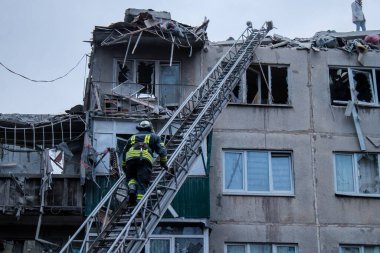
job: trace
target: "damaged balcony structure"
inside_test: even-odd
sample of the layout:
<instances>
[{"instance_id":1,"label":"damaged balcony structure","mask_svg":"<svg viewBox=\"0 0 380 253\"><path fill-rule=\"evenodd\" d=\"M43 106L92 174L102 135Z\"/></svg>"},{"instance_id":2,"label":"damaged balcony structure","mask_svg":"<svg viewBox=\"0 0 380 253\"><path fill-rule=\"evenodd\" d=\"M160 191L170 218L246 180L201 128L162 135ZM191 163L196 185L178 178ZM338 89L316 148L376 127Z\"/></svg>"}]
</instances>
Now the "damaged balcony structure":
<instances>
[{"instance_id":1,"label":"damaged balcony structure","mask_svg":"<svg viewBox=\"0 0 380 253\"><path fill-rule=\"evenodd\" d=\"M170 12L158 12L151 10L127 9L124 22L115 23L107 27L95 27L92 44L93 48L90 77L86 89L85 106L87 110L99 109L108 115L126 115L130 116L134 114L141 115L141 111L157 114L164 114L178 106L200 80L194 80L194 73L201 71L201 66L196 66L199 53L207 39L206 31L208 23L207 18L198 28L185 25L171 19ZM192 69L193 73L185 70Z\"/></svg>"},{"instance_id":2,"label":"damaged balcony structure","mask_svg":"<svg viewBox=\"0 0 380 253\"><path fill-rule=\"evenodd\" d=\"M8 115L0 115L0 193L0 205L2 211L0 217L0 238L7 241L7 245L13 241L15 248L27 248L28 240L33 240L44 243L50 241L58 241L82 222L83 194L80 177L80 160L83 144L84 128L84 121L81 114L71 114L51 116L47 115L28 115L10 114ZM43 247L36 246L36 250L43 250Z\"/></svg>"}]
</instances>

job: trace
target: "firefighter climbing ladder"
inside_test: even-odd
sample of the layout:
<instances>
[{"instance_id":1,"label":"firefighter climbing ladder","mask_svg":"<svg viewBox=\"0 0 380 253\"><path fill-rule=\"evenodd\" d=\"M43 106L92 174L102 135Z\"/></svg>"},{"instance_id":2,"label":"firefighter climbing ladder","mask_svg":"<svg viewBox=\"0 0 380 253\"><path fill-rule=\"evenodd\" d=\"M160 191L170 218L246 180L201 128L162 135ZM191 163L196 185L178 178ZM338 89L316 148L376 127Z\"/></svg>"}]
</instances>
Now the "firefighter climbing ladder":
<instances>
[{"instance_id":1,"label":"firefighter climbing ladder","mask_svg":"<svg viewBox=\"0 0 380 253\"><path fill-rule=\"evenodd\" d=\"M134 207L128 206L128 201L125 176L121 176L77 231L63 247L60 252L87 252L119 252L139 253L142 249L187 177L192 163L199 154L199 148L202 142L211 130L217 118L228 102L230 94L251 61L255 49L260 45L261 41L272 28L272 22L267 22L258 30L253 29L249 22L247 28L215 66L198 87L189 96L173 115L160 132L161 136L165 135L170 136L165 143L168 153L168 166L172 169L169 171L161 170L160 167L154 167L153 180L142 200Z\"/></svg>"}]
</instances>

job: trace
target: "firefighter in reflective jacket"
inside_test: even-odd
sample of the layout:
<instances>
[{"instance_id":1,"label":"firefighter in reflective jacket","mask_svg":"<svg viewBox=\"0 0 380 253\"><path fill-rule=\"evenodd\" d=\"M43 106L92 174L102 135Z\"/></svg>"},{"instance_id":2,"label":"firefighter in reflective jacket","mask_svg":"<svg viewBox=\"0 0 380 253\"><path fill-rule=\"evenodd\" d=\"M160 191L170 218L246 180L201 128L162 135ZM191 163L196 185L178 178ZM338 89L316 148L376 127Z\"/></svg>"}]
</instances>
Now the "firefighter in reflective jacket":
<instances>
[{"instance_id":1,"label":"firefighter in reflective jacket","mask_svg":"<svg viewBox=\"0 0 380 253\"><path fill-rule=\"evenodd\" d=\"M138 200L141 200L149 185L151 178L152 168L152 164L154 160L153 155L154 152L158 154L160 158L160 166L168 170L167 163L167 152L159 136L155 134L151 122L144 120L139 123L136 127L139 132L131 137L127 142L125 150L125 154L123 157L123 168L126 174L128 185L129 202L134 203Z\"/></svg>"}]
</instances>

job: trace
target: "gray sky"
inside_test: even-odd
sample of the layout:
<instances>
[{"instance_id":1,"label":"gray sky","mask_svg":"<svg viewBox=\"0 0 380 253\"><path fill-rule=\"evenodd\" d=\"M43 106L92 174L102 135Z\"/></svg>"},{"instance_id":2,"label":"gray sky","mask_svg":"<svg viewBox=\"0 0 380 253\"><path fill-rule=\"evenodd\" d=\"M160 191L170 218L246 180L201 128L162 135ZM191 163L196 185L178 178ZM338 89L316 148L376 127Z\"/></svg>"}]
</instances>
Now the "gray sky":
<instances>
[{"instance_id":1,"label":"gray sky","mask_svg":"<svg viewBox=\"0 0 380 253\"><path fill-rule=\"evenodd\" d=\"M59 1L49 0L0 0L0 62L16 72L35 80L50 80L63 75L71 69L83 55L90 52L90 45L82 41L91 40L91 33L95 25L104 26L124 20L124 11L128 8L148 8L160 11L170 11L173 19L189 25L196 26L201 24L205 16L210 20L208 28L208 36L211 41L217 41L224 40L231 36L237 38L245 28L246 21L251 20L254 27L259 27L267 20L272 20L276 28L273 32L290 38L301 37L312 37L315 32L326 30L335 30L341 32L354 31L354 26L351 21L351 0L261 0L236 0L225 2L218 0L168 0L164 1L156 0L63 0ZM85 74L85 60L68 76L52 83L34 83L12 74L0 66L0 113L58 114L82 102ZM377 21L380 8L380 0L364 0L364 11L367 21L367 30L378 30Z\"/></svg>"}]
</instances>

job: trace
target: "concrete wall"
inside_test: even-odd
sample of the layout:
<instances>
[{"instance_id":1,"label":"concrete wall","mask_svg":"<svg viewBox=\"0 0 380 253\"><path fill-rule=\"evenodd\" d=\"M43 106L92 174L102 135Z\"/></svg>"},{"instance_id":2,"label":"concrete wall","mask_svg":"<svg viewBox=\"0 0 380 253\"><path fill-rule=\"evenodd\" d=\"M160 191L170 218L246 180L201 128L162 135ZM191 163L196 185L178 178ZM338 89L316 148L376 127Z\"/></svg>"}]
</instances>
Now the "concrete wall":
<instances>
[{"instance_id":1,"label":"concrete wall","mask_svg":"<svg viewBox=\"0 0 380 253\"><path fill-rule=\"evenodd\" d=\"M289 66L288 84L290 89L291 103L290 107L277 107L269 105L229 105L223 112L215 125L210 179L211 185L211 219L210 252L223 252L224 243L242 242L247 243L257 242L262 243L294 243L299 245L299 252L307 252L339 253L339 244L380 245L380 235L379 198L353 197L344 197L335 194L333 151L361 152L352 118L344 116L345 106L332 106L330 98L328 66L358 66L356 54L350 55L338 50L332 50L317 52L284 48L272 50L268 48L260 48L256 51L260 62L270 64L284 64ZM223 193L223 149L292 150L295 196L234 196ZM380 132L378 127L380 108L358 108L364 135L379 137ZM225 51L222 47L216 46L209 48L204 65L211 67ZM379 53L371 52L364 57L365 66L380 67ZM368 152L380 152L367 139L366 143Z\"/></svg>"}]
</instances>

